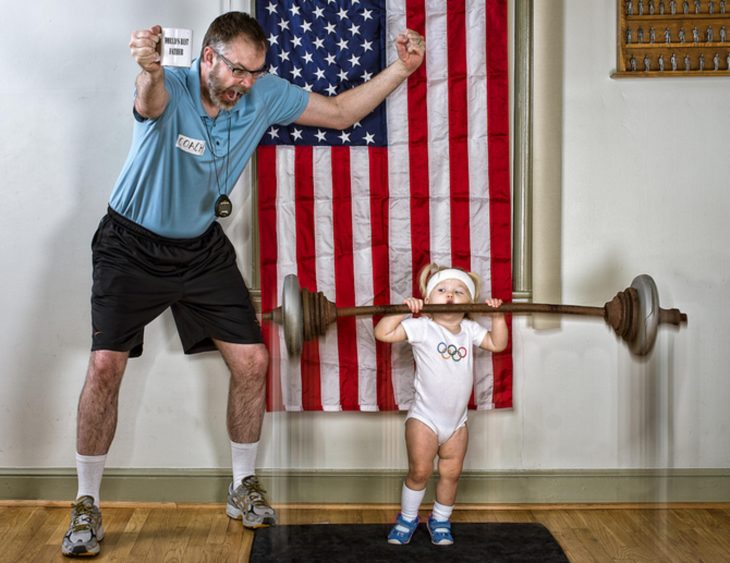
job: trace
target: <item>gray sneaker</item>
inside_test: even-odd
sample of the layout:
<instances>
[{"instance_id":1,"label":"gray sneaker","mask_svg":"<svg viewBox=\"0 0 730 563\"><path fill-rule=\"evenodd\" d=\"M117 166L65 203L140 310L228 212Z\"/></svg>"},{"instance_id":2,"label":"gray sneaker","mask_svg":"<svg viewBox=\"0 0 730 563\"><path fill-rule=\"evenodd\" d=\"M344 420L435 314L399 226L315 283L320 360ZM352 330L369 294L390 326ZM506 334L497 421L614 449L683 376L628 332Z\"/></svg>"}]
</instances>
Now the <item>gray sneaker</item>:
<instances>
[{"instance_id":1,"label":"gray sneaker","mask_svg":"<svg viewBox=\"0 0 730 563\"><path fill-rule=\"evenodd\" d=\"M63 555L73 557L96 556L100 551L99 541L103 540L104 534L101 512L99 508L95 505L93 497L87 495L81 497L72 505L71 520L68 530L63 539L61 550Z\"/></svg>"},{"instance_id":2,"label":"gray sneaker","mask_svg":"<svg viewBox=\"0 0 730 563\"><path fill-rule=\"evenodd\" d=\"M276 515L274 509L269 506L265 496L265 491L254 474L243 479L239 486L233 491L233 482L229 487L229 492L227 500L226 512L229 517L235 519L241 519L244 526L248 528L257 528L270 526L276 524Z\"/></svg>"}]
</instances>

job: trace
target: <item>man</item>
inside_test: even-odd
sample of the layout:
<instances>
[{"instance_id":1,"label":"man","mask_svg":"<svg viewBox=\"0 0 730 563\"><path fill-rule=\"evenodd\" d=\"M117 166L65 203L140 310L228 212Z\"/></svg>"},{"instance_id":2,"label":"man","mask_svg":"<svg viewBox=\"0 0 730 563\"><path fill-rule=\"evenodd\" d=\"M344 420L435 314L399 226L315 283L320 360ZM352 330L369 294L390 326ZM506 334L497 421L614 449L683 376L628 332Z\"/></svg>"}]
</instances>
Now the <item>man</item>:
<instances>
[{"instance_id":1,"label":"man","mask_svg":"<svg viewBox=\"0 0 730 563\"><path fill-rule=\"evenodd\" d=\"M137 78L133 112L136 122L130 153L112 193L107 213L93 238L92 353L78 407L76 460L78 480L78 497L72 508L71 523L62 543L62 553L72 556L97 555L104 534L99 506L99 493L105 460L115 432L119 389L128 358L141 355L144 327L170 306L186 354L218 349L231 373L226 422L231 443L233 476L225 512L251 528L275 524L275 516L254 473L258 443L265 407L265 376L269 359L248 291L236 264L235 251L215 218L230 215L229 194L268 126L275 124L301 124L344 130L368 114L422 63L424 53L423 37L409 29L395 39L399 59L370 81L332 98L310 93L264 71L268 40L256 20L243 12L229 12L213 20L204 38L199 59L188 69L161 68L159 52L160 26L134 32L128 47L141 70Z\"/></svg>"}]
</instances>

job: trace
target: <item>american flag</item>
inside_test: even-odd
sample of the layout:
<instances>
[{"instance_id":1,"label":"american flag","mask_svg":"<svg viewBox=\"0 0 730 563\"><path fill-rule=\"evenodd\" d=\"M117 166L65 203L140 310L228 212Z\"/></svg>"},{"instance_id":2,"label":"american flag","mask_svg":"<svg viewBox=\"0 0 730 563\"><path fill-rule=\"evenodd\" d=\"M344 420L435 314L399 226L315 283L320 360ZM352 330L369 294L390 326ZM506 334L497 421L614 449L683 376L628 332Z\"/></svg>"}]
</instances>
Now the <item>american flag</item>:
<instances>
[{"instance_id":1,"label":"american flag","mask_svg":"<svg viewBox=\"0 0 730 563\"><path fill-rule=\"evenodd\" d=\"M339 307L401 303L407 296L418 295L417 273L431 261L477 272L484 282L482 294L511 300L511 217L509 171L507 28L506 0L257 0L256 13L271 43L267 59L272 72L312 92L330 97L366 81L398 58L393 39L408 27L426 37L426 55L423 65L376 110L349 129L341 131L295 125L270 127L257 150L261 263L262 310L268 311L279 305L285 275L296 274L302 287L321 292ZM401 410L409 408L413 395L414 362L408 343L392 345L374 341L373 327L378 318L359 316L338 319L320 339L305 343L300 357L288 356L281 327L264 322L264 336L272 355L266 407L270 410ZM470 407L482 409L512 406L512 343L503 354L476 353L474 391Z\"/></svg>"}]
</instances>

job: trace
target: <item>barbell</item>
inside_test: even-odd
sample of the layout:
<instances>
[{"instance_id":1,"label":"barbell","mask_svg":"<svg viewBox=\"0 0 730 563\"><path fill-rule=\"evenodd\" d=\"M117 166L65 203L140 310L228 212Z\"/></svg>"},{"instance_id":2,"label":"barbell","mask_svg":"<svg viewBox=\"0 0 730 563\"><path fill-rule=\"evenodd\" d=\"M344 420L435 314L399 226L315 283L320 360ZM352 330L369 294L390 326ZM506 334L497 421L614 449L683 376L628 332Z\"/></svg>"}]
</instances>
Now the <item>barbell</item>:
<instances>
[{"instance_id":1,"label":"barbell","mask_svg":"<svg viewBox=\"0 0 730 563\"><path fill-rule=\"evenodd\" d=\"M423 306L421 313L441 313L456 312L489 314L495 312L515 314L560 314L601 317L611 326L616 334L627 343L632 353L640 357L648 354L653 348L659 325L664 324L679 326L687 323L687 315L676 308L664 309L660 307L657 288L653 278L646 274L641 274L632 281L631 286L618 293L602 307L529 303L503 303L498 309L483 303L453 304L432 304ZM281 305L261 317L283 326L286 347L290 355L299 355L303 343L326 333L328 326L338 318L365 315L379 315L408 314L410 310L407 305L382 305L347 307L338 307L320 292L313 292L301 287L295 274L285 276L282 292Z\"/></svg>"}]
</instances>

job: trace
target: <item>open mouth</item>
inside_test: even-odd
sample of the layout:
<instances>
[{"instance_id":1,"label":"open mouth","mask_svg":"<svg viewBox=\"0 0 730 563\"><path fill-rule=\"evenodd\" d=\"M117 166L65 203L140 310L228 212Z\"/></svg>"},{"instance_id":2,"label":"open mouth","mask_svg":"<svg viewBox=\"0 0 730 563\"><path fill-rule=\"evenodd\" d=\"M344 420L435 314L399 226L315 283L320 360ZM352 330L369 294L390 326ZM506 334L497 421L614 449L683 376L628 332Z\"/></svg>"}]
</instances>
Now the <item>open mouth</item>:
<instances>
[{"instance_id":1,"label":"open mouth","mask_svg":"<svg viewBox=\"0 0 730 563\"><path fill-rule=\"evenodd\" d=\"M237 89L228 89L223 93L223 97L225 101L231 104L235 104L238 100L244 93Z\"/></svg>"},{"instance_id":2,"label":"open mouth","mask_svg":"<svg viewBox=\"0 0 730 563\"><path fill-rule=\"evenodd\" d=\"M234 106L238 102L240 98L246 94L247 89L237 88L239 87L235 87L224 90L217 92L217 98L220 104L221 104L225 107L230 108Z\"/></svg>"}]
</instances>

